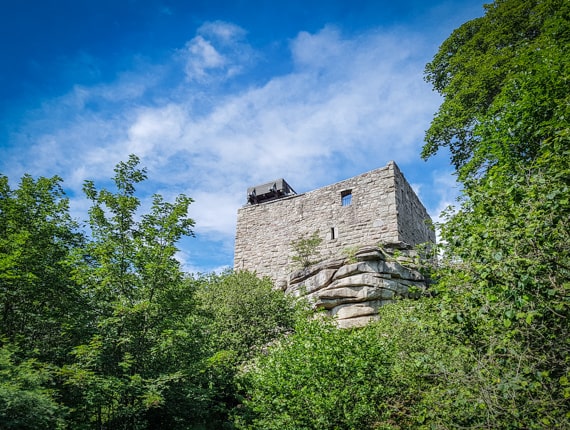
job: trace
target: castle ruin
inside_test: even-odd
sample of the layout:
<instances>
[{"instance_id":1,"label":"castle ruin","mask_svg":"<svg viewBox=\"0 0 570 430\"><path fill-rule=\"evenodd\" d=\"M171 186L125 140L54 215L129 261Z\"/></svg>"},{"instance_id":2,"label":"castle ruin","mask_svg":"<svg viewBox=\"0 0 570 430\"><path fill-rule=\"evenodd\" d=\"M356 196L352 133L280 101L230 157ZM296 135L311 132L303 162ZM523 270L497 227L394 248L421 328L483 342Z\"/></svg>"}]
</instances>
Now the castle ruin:
<instances>
[{"instance_id":1,"label":"castle ruin","mask_svg":"<svg viewBox=\"0 0 570 430\"><path fill-rule=\"evenodd\" d=\"M322 259L340 256L345 249L374 244L394 245L405 244L413 246L428 242L435 243L435 235L427 211L393 160L386 166L331 185L302 194L296 194L283 179L248 189L249 202L238 210L234 263L234 269L255 271L262 276L268 276L275 281L277 287L284 287L293 265L292 257L293 251L291 242L299 238L311 236L316 231L323 240L318 250ZM265 192L271 188L270 199L265 196L256 203L251 191L257 191L258 197L260 188Z\"/></svg>"},{"instance_id":2,"label":"castle ruin","mask_svg":"<svg viewBox=\"0 0 570 430\"><path fill-rule=\"evenodd\" d=\"M379 308L399 297L408 297L411 293L426 289L426 281L416 266L419 257L413 246L435 242L435 235L428 213L396 164L392 161L387 166L299 195L283 178L247 189L247 203L238 210L234 260L234 269L256 272L260 276L268 276L274 281L275 287L295 296L305 296L315 307L324 309L337 320L340 328L360 327L380 317ZM315 236L319 239L314 251L316 263L299 267L295 258L297 251L295 242Z\"/></svg>"}]
</instances>

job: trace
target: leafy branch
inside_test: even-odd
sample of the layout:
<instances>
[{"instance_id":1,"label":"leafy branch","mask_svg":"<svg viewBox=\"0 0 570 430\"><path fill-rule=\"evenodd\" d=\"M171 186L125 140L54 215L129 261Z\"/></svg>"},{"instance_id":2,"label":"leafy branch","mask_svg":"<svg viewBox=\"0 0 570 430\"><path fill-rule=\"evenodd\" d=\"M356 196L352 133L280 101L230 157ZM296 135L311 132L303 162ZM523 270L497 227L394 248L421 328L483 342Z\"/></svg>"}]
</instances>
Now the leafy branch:
<instances>
[{"instance_id":1,"label":"leafy branch","mask_svg":"<svg viewBox=\"0 0 570 430\"><path fill-rule=\"evenodd\" d=\"M320 253L318 249L323 239L319 236L318 231L315 231L310 237L301 237L291 242L291 244L294 253L292 257L293 262L302 267L303 269L319 262Z\"/></svg>"}]
</instances>

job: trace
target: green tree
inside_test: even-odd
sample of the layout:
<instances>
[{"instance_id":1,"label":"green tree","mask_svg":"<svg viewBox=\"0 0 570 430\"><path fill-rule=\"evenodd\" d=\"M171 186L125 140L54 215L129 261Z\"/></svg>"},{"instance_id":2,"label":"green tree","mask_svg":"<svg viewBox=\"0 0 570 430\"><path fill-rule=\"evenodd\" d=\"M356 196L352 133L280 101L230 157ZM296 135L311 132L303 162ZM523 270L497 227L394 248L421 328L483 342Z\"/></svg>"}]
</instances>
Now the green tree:
<instances>
[{"instance_id":1,"label":"green tree","mask_svg":"<svg viewBox=\"0 0 570 430\"><path fill-rule=\"evenodd\" d=\"M92 203L90 214L91 240L86 248L86 263L77 275L87 290L94 308L93 333L89 341L76 347L74 351L75 362L63 370L70 392L74 409L73 418L76 426L124 428L174 428L182 422L187 423L203 414L199 398L193 398L192 380L200 365L200 344L197 328L192 317L194 306L191 286L185 279L175 255L177 251L176 244L182 236L191 235L194 222L186 215L192 199L182 195L177 197L174 203L165 202L161 196L155 194L149 213L138 216L140 201L135 195L135 185L146 178L146 170L138 168L139 161L136 156L130 156L129 160L116 165L114 180L117 191L97 190L92 182L87 181L83 189Z\"/></svg>"},{"instance_id":2,"label":"green tree","mask_svg":"<svg viewBox=\"0 0 570 430\"><path fill-rule=\"evenodd\" d=\"M449 148L453 163L462 180L478 177L490 166L508 164L519 160L525 162L532 161L542 150L542 144L567 128L569 109L568 83L570 55L569 4L564 0L499 0L485 6L486 16L465 23L451 34L426 68L426 79L445 98L426 135L426 141L422 155L427 158L443 147Z\"/></svg>"},{"instance_id":3,"label":"green tree","mask_svg":"<svg viewBox=\"0 0 570 430\"><path fill-rule=\"evenodd\" d=\"M261 356L245 373L245 383L249 389L245 404L247 411L238 422L238 428L273 429L292 429L309 428L330 429L369 428L382 413L383 401L390 388L386 385L393 356L386 345L377 341L365 331L339 330L332 322L319 319L299 321L295 333L272 347L266 356Z\"/></svg>"},{"instance_id":4,"label":"green tree","mask_svg":"<svg viewBox=\"0 0 570 430\"><path fill-rule=\"evenodd\" d=\"M567 244L570 239L570 204L568 198L570 187L569 150L551 142L558 149L538 158L533 164L520 163L514 171L512 166L496 166L488 171L486 184L471 188L459 211L449 216L442 229L445 257L436 275L439 279L437 287L441 299L448 302L446 308L451 330L455 331L457 337L472 346L478 365L455 376L473 389L473 402L480 402L481 421L516 428L564 428L570 424L568 414L570 392L568 383L570 347L569 319L570 255Z\"/></svg>"},{"instance_id":5,"label":"green tree","mask_svg":"<svg viewBox=\"0 0 570 430\"><path fill-rule=\"evenodd\" d=\"M293 249L292 261L303 269L319 262L319 254L318 249L322 241L317 230L307 237L300 237L290 243Z\"/></svg>"},{"instance_id":6,"label":"green tree","mask_svg":"<svg viewBox=\"0 0 570 430\"><path fill-rule=\"evenodd\" d=\"M259 353L266 345L283 334L292 331L298 306L294 299L273 288L273 284L269 278L260 279L255 274L245 271L227 272L220 275L213 274L197 279L197 298L201 312L208 318L207 327L207 335L214 349L231 351L235 354L238 361L244 361Z\"/></svg>"},{"instance_id":7,"label":"green tree","mask_svg":"<svg viewBox=\"0 0 570 430\"><path fill-rule=\"evenodd\" d=\"M2 429L20 430L35 429L41 430L64 429L65 409L54 400L54 391L45 387L53 378L52 372L32 359L26 360L19 363L15 362L15 348L9 345L0 346L0 425Z\"/></svg>"},{"instance_id":8,"label":"green tree","mask_svg":"<svg viewBox=\"0 0 570 430\"><path fill-rule=\"evenodd\" d=\"M240 404L242 394L236 376L247 361L262 353L270 344L293 330L296 316L304 310L302 304L279 290L275 290L269 278L260 279L253 273L244 271L234 272L229 271L221 274L212 274L195 279L198 310L202 317L202 327L209 352L204 382L210 386L211 403L209 407L210 415L207 421L207 428L216 429L228 427L232 409Z\"/></svg>"},{"instance_id":9,"label":"green tree","mask_svg":"<svg viewBox=\"0 0 570 430\"><path fill-rule=\"evenodd\" d=\"M424 396L435 397L437 387L447 386L445 376L450 370L461 367L465 348L448 335L438 316L439 301L430 299L419 301L404 300L383 307L381 321L359 329L338 329L334 322L325 318L300 318L293 334L272 345L264 355L259 356L243 372L243 384L247 387L244 405L236 418L237 428L262 429L387 429L422 427L431 411L422 403Z\"/></svg>"},{"instance_id":10,"label":"green tree","mask_svg":"<svg viewBox=\"0 0 570 430\"><path fill-rule=\"evenodd\" d=\"M486 16L464 24L447 39L426 69L428 80L445 98L426 136L425 157L433 154L441 147L448 147L464 189L459 208L449 213L442 228L444 257L441 268L436 272L437 286L450 330L471 349L466 361L477 363L469 369L457 369L449 375L450 387L462 385L468 388L463 397L478 408L451 411L440 396L432 396L433 425L452 422L463 425L503 428L565 428L570 426L569 356L570 226L570 129L568 120L570 113L570 4L566 1L499 0L486 7Z\"/></svg>"},{"instance_id":11,"label":"green tree","mask_svg":"<svg viewBox=\"0 0 570 430\"><path fill-rule=\"evenodd\" d=\"M24 175L16 189L11 189L6 176L0 176L0 345L5 341L19 345L19 354L60 365L67 361L70 348L81 336L86 323L86 306L80 287L73 279L72 255L83 244L83 238L77 231L77 225L71 218L68 211L68 201L61 187L61 179L57 177L33 179L30 175Z\"/></svg>"}]
</instances>

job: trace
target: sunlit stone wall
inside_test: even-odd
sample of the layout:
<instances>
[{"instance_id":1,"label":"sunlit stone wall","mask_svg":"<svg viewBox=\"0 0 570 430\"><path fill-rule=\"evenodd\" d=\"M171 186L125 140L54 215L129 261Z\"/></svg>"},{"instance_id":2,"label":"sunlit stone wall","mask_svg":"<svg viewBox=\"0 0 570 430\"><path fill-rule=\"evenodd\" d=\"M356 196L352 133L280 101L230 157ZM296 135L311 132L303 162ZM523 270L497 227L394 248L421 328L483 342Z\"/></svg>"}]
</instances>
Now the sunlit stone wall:
<instances>
[{"instance_id":1,"label":"sunlit stone wall","mask_svg":"<svg viewBox=\"0 0 570 430\"><path fill-rule=\"evenodd\" d=\"M243 206L238 212L234 260L234 268L255 271L261 276L268 276L275 281L277 287L285 289L288 276L295 268L292 258L294 252L291 242L312 235L315 231L323 239L317 251L317 259L322 260L349 254L351 250L361 246L375 244L398 244L402 242L412 245L428 242L435 242L435 235L429 225L430 219L424 207L394 162L386 166L316 190L264 203Z\"/></svg>"}]
</instances>

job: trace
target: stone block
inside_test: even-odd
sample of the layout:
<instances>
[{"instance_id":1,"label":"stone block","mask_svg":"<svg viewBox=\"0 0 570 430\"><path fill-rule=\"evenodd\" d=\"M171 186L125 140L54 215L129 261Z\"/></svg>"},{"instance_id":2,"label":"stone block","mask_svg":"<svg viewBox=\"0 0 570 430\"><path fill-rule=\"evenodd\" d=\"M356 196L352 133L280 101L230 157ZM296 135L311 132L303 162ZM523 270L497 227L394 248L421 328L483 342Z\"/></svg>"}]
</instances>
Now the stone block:
<instances>
[{"instance_id":1,"label":"stone block","mask_svg":"<svg viewBox=\"0 0 570 430\"><path fill-rule=\"evenodd\" d=\"M375 273L383 271L381 266L383 262L379 261L368 261L366 262L359 262L355 263L347 264L339 268L334 275L334 279L340 279L348 276L352 276L356 274L369 273Z\"/></svg>"},{"instance_id":2,"label":"stone block","mask_svg":"<svg viewBox=\"0 0 570 430\"><path fill-rule=\"evenodd\" d=\"M343 304L332 308L330 313L330 315L339 319L345 319L365 316L369 316L377 314L379 308L386 301L378 300L368 301L360 303L348 304Z\"/></svg>"},{"instance_id":3,"label":"stone block","mask_svg":"<svg viewBox=\"0 0 570 430\"><path fill-rule=\"evenodd\" d=\"M385 261L385 271L391 273L393 277L396 277L408 280L422 281L424 279L420 272L406 267L395 261Z\"/></svg>"}]
</instances>

